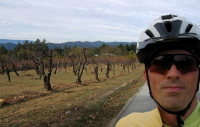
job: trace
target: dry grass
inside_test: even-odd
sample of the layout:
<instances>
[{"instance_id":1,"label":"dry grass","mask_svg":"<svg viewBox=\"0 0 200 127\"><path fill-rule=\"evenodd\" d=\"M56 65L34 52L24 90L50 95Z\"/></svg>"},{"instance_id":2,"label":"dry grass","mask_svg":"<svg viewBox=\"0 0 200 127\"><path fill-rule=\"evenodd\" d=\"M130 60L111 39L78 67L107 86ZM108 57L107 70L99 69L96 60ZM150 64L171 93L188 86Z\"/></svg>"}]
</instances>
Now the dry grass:
<instances>
[{"instance_id":1,"label":"dry grass","mask_svg":"<svg viewBox=\"0 0 200 127\"><path fill-rule=\"evenodd\" d=\"M8 105L4 105L0 110L0 126L42 126L54 126L58 127L63 126L91 126L93 125L104 126L100 121L106 124L116 115L125 103L137 90L141 86L142 82L137 85L130 84L120 87L122 83L128 82L133 79L137 84L141 77L143 68L141 65L138 69L134 70L130 73L126 72L126 74L120 76L121 71L121 67L116 67L116 73L114 77L111 71L110 75L110 79L105 79L105 67L103 68L103 72L99 72L100 83L94 80L95 77L93 73L92 67L89 68L87 73L88 74L84 73L82 80L85 85L79 85L75 84L76 76L74 76L68 67L67 72L63 72L58 74L52 75L51 82L53 88L53 92L45 92L43 88L43 82L38 77L34 71L29 71L17 77L12 72L11 82L8 84L6 75L0 75L0 87L1 91L0 95L0 99L6 99ZM113 111L109 111L106 109L114 108L113 106L117 107ZM112 114L105 115L107 111ZM119 97L122 93L124 96Z\"/></svg>"}]
</instances>

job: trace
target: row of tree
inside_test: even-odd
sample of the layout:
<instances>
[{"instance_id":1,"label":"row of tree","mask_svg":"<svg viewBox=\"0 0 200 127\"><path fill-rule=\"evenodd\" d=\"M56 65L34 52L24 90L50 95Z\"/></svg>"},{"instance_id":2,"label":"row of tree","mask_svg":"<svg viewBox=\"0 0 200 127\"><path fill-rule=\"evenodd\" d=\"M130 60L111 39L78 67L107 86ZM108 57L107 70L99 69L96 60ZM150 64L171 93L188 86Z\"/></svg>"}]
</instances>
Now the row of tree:
<instances>
[{"instance_id":1,"label":"row of tree","mask_svg":"<svg viewBox=\"0 0 200 127\"><path fill-rule=\"evenodd\" d=\"M63 49L58 47L51 49L47 46L45 38L41 41L38 39L34 42L25 41L23 44L18 43L18 45L12 50L7 50L4 46L0 47L0 59L1 63L0 74L7 74L8 78L8 81L11 81L10 76L10 71L15 72L16 76L19 76L18 71L26 71L30 69L35 69L37 73L44 82L44 88L47 90L52 90L50 80L53 68L55 74L59 67L60 66L67 68L67 66L72 66L74 74L78 77L76 81L78 84L82 84L81 79L84 70L88 71L87 70L86 65L91 64L94 66L95 79L99 81L98 74L98 68L101 63L107 65L106 73L106 77L109 78L109 72L110 68L116 64L120 64L125 67L126 66L135 65L133 64L136 59L134 50L135 52L136 44L126 45L125 46L121 44L117 47L107 46L109 45L103 44L102 46L95 48L70 47L65 46ZM61 64L60 60L62 62L62 66Z\"/></svg>"}]
</instances>

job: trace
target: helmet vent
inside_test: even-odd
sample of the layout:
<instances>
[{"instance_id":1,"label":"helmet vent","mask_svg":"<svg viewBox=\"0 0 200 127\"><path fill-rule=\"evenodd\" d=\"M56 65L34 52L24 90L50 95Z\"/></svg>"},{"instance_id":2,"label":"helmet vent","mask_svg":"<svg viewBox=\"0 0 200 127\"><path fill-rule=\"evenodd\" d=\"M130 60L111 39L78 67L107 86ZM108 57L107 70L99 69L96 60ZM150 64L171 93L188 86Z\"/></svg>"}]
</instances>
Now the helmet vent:
<instances>
[{"instance_id":1,"label":"helmet vent","mask_svg":"<svg viewBox=\"0 0 200 127\"><path fill-rule=\"evenodd\" d=\"M165 26L168 32L171 32L172 30L172 26L171 22L165 22Z\"/></svg>"},{"instance_id":2,"label":"helmet vent","mask_svg":"<svg viewBox=\"0 0 200 127\"><path fill-rule=\"evenodd\" d=\"M145 32L151 39L151 37L155 37L153 33L149 30L146 30Z\"/></svg>"},{"instance_id":3,"label":"helmet vent","mask_svg":"<svg viewBox=\"0 0 200 127\"><path fill-rule=\"evenodd\" d=\"M190 32L191 28L192 30L193 25L192 24L188 24L187 28L186 28L185 32Z\"/></svg>"},{"instance_id":4,"label":"helmet vent","mask_svg":"<svg viewBox=\"0 0 200 127\"><path fill-rule=\"evenodd\" d=\"M171 19L174 17L177 17L177 15L174 15L171 14L167 15L161 16L162 20Z\"/></svg>"}]
</instances>

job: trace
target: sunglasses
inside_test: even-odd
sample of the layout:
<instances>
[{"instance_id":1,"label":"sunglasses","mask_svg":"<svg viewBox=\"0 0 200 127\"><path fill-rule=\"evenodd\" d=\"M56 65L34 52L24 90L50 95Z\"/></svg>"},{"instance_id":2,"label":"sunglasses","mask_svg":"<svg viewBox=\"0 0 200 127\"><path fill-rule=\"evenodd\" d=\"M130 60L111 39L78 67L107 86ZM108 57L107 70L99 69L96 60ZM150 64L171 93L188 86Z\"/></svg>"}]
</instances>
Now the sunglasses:
<instances>
[{"instance_id":1,"label":"sunglasses","mask_svg":"<svg viewBox=\"0 0 200 127\"><path fill-rule=\"evenodd\" d=\"M162 54L157 56L151 61L146 64L147 69L151 72L162 74L164 74L170 69L173 64L175 64L177 69L183 74L185 74L191 72L197 71L199 67L199 60L191 55L187 54Z\"/></svg>"}]
</instances>

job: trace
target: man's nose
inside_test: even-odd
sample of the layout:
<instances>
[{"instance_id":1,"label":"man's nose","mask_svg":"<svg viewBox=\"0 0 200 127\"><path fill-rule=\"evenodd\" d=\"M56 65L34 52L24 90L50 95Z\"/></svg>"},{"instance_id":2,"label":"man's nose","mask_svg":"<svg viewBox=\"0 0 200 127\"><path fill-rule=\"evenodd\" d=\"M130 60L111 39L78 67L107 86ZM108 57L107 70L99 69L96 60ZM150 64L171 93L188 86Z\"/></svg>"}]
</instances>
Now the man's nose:
<instances>
[{"instance_id":1,"label":"man's nose","mask_svg":"<svg viewBox=\"0 0 200 127\"><path fill-rule=\"evenodd\" d=\"M181 73L180 71L175 64L172 64L171 67L170 66L167 72L167 77L170 78L179 78Z\"/></svg>"}]
</instances>

